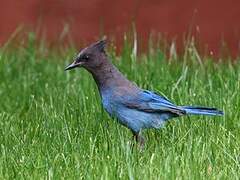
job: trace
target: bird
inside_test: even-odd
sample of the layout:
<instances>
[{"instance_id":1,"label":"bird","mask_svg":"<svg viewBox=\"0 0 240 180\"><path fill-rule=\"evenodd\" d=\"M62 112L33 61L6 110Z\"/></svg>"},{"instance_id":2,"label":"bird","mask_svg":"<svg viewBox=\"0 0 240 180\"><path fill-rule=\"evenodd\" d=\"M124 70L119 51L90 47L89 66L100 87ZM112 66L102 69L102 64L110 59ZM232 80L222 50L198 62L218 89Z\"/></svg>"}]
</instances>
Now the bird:
<instances>
[{"instance_id":1,"label":"bird","mask_svg":"<svg viewBox=\"0 0 240 180\"><path fill-rule=\"evenodd\" d=\"M134 83L127 79L110 61L105 49L106 49L107 39L103 39L91 44L82 50L74 58L72 63L65 67L65 71L83 67L91 74L96 83L101 99L102 106L110 116L124 126L131 130L134 140L144 148L145 140L141 133L142 130L151 128L158 129L164 126L167 121L173 118L188 115L201 115L222 116L224 112L216 108L197 106L180 106L176 105L164 96L161 95L153 91L143 89L139 87Z\"/></svg>"}]
</instances>

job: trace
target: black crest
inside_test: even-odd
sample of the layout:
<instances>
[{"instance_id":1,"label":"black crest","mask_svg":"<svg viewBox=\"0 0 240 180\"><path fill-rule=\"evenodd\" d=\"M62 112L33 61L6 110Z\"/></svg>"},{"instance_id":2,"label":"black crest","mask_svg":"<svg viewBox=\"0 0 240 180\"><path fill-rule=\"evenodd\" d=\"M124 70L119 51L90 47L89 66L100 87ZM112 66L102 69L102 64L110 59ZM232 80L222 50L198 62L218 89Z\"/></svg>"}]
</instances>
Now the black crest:
<instances>
[{"instance_id":1,"label":"black crest","mask_svg":"<svg viewBox=\"0 0 240 180\"><path fill-rule=\"evenodd\" d=\"M104 40L101 40L93 44L92 47L93 47L101 51L101 52L105 52L105 48L107 43L106 39L102 39Z\"/></svg>"}]
</instances>

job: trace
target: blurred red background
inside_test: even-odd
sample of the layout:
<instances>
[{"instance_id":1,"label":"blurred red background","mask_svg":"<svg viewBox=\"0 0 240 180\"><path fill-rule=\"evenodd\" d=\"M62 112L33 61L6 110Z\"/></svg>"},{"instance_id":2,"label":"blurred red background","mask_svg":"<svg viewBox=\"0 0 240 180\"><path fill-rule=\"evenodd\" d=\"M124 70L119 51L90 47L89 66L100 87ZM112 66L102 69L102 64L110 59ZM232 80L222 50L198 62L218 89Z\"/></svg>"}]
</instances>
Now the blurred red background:
<instances>
[{"instance_id":1,"label":"blurred red background","mask_svg":"<svg viewBox=\"0 0 240 180\"><path fill-rule=\"evenodd\" d=\"M37 29L45 33L48 41L53 41L57 39L66 32L66 34L71 36L73 41L77 44L80 42L89 42L98 39L102 32L109 36L114 36L118 39L123 39L124 32L131 30L133 20L135 24L138 36L143 44L147 42L150 32L159 32L166 36L171 40L175 39L178 42L183 42L183 36L188 34L192 26L192 32L197 38L201 47L207 46L209 51L213 51L213 54L217 54L221 51L222 43L225 42L232 55L236 56L239 52L240 46L240 0L158 0L124 0L120 1L104 0L24 0L9 0L7 1L1 1L0 12L0 43L3 44L16 29L20 24L31 28L35 30Z\"/></svg>"}]
</instances>

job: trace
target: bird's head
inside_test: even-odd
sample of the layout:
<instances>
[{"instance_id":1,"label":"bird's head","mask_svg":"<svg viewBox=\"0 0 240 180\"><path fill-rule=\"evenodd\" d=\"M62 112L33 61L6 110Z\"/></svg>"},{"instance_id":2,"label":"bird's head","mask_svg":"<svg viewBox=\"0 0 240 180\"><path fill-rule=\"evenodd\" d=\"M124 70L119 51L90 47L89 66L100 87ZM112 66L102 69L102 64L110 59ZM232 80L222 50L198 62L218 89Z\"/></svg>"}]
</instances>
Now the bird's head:
<instances>
[{"instance_id":1,"label":"bird's head","mask_svg":"<svg viewBox=\"0 0 240 180\"><path fill-rule=\"evenodd\" d=\"M102 64L104 59L105 59L106 54L105 53L106 40L101 40L97 42L96 42L85 48L81 50L78 54L74 59L73 62L66 67L65 70L69 70L73 69L77 67L83 67L89 70L96 68Z\"/></svg>"}]
</instances>

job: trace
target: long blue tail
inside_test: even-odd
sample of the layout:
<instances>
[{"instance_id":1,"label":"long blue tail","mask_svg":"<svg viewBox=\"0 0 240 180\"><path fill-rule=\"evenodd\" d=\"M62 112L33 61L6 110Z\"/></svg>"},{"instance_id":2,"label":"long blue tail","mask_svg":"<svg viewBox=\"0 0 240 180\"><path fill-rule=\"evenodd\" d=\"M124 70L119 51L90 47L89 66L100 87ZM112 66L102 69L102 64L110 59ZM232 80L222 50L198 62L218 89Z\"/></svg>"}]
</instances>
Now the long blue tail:
<instances>
[{"instance_id":1,"label":"long blue tail","mask_svg":"<svg viewBox=\"0 0 240 180\"><path fill-rule=\"evenodd\" d=\"M186 114L204 115L209 115L216 116L216 115L221 116L225 113L224 112L215 108L204 107L200 107L196 106L197 107L191 106L182 106L186 112Z\"/></svg>"}]
</instances>

